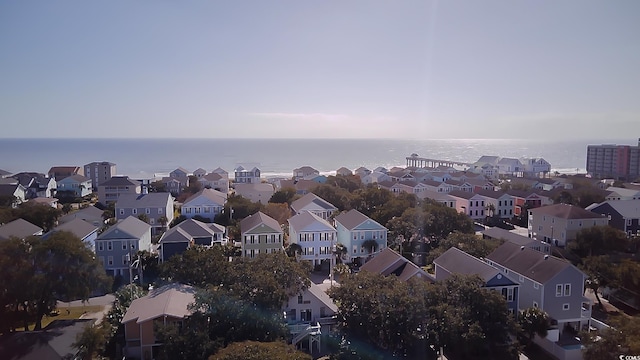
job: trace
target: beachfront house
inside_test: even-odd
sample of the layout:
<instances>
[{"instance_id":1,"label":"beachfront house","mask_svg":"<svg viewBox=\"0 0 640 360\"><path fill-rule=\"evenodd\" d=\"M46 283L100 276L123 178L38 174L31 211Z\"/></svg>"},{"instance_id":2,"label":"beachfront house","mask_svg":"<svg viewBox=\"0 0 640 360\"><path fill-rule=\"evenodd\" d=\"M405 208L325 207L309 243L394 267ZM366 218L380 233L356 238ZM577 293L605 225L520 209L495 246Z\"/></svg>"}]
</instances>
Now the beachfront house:
<instances>
[{"instance_id":1,"label":"beachfront house","mask_svg":"<svg viewBox=\"0 0 640 360\"><path fill-rule=\"evenodd\" d=\"M564 247L569 242L575 239L577 234L580 230L595 226L604 226L608 225L608 218L600 214L583 209L577 206L565 204L557 204L528 210L528 230L529 236L535 239L547 242L555 246Z\"/></svg>"},{"instance_id":2,"label":"beachfront house","mask_svg":"<svg viewBox=\"0 0 640 360\"><path fill-rule=\"evenodd\" d=\"M387 228L356 210L353 209L345 213L338 215L335 219L337 234L339 243L345 246L347 252L344 257L345 262L349 263L353 262L362 263L364 259L373 256L383 250L387 247Z\"/></svg>"},{"instance_id":3,"label":"beachfront house","mask_svg":"<svg viewBox=\"0 0 640 360\"><path fill-rule=\"evenodd\" d=\"M183 216L190 218L197 216L213 221L216 215L221 213L227 200L227 194L219 191L205 188L188 198L183 204L180 211Z\"/></svg>"},{"instance_id":4,"label":"beachfront house","mask_svg":"<svg viewBox=\"0 0 640 360\"><path fill-rule=\"evenodd\" d=\"M475 192L484 198L485 204L485 209L488 213L487 216L494 216L503 219L511 219L514 215L514 209L515 207L513 198L507 193L500 191L486 190L482 189Z\"/></svg>"},{"instance_id":5,"label":"beachfront house","mask_svg":"<svg viewBox=\"0 0 640 360\"><path fill-rule=\"evenodd\" d=\"M92 193L91 179L88 178L82 175L73 175L57 181L57 194L61 196L65 194L75 197L83 197Z\"/></svg>"},{"instance_id":6,"label":"beachfront house","mask_svg":"<svg viewBox=\"0 0 640 360\"><path fill-rule=\"evenodd\" d=\"M250 171L241 166L238 166L234 171L235 183L261 183L261 171L257 167L253 167Z\"/></svg>"},{"instance_id":7,"label":"beachfront house","mask_svg":"<svg viewBox=\"0 0 640 360\"><path fill-rule=\"evenodd\" d=\"M320 172L314 168L310 166L302 166L302 167L294 169L293 172L293 180L297 180L309 177L315 175L320 175Z\"/></svg>"},{"instance_id":8,"label":"beachfront house","mask_svg":"<svg viewBox=\"0 0 640 360\"><path fill-rule=\"evenodd\" d=\"M353 172L349 169L345 167L340 167L340 168L336 170L336 176L349 176L353 175Z\"/></svg>"},{"instance_id":9,"label":"beachfront house","mask_svg":"<svg viewBox=\"0 0 640 360\"><path fill-rule=\"evenodd\" d=\"M240 222L241 238L241 248L243 257L254 258L261 254L266 254L283 251L283 231L279 223L274 219L261 212L258 212L244 219Z\"/></svg>"},{"instance_id":10,"label":"beachfront house","mask_svg":"<svg viewBox=\"0 0 640 360\"><path fill-rule=\"evenodd\" d=\"M54 166L49 169L48 176L55 179L56 182L70 176L77 175L84 175L83 168L76 166Z\"/></svg>"}]
</instances>

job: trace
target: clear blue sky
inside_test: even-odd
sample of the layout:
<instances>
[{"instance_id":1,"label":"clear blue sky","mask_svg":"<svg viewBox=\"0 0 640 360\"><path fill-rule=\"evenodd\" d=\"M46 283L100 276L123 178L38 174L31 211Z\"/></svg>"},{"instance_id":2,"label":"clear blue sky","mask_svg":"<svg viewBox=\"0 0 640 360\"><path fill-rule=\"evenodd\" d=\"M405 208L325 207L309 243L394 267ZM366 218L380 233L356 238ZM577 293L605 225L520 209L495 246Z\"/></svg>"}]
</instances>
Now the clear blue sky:
<instances>
[{"instance_id":1,"label":"clear blue sky","mask_svg":"<svg viewBox=\"0 0 640 360\"><path fill-rule=\"evenodd\" d=\"M7 0L0 3L0 137L149 137L402 138L636 138L640 136L640 1L539 0L427 1L265 1L31 1Z\"/></svg>"}]
</instances>

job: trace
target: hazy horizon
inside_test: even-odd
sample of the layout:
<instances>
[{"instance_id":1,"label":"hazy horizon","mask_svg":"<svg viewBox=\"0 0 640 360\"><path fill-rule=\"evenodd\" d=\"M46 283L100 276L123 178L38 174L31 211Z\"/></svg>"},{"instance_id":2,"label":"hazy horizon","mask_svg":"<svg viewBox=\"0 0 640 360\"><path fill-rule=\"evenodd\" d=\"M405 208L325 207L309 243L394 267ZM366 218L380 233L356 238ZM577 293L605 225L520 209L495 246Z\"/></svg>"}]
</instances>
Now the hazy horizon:
<instances>
[{"instance_id":1,"label":"hazy horizon","mask_svg":"<svg viewBox=\"0 0 640 360\"><path fill-rule=\"evenodd\" d=\"M463 138L620 139L640 136L640 41L640 2L631 0L597 1L586 0L511 2L492 0L477 2L454 0L410 0L399 2L369 0L308 2L288 0L232 2L193 1L176 3L172 2L115 0L101 3L78 1L55 2L39 0L0 2L0 116L1 138L328 138L447 139Z\"/></svg>"}]
</instances>

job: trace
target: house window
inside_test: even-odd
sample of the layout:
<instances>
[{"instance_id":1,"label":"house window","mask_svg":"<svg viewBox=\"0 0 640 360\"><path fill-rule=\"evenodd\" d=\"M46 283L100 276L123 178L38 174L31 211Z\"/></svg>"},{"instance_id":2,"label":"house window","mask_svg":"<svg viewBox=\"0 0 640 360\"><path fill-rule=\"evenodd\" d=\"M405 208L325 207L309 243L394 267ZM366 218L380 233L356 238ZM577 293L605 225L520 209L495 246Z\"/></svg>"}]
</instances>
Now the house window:
<instances>
[{"instance_id":1,"label":"house window","mask_svg":"<svg viewBox=\"0 0 640 360\"><path fill-rule=\"evenodd\" d=\"M563 303L563 310L565 310L565 311L570 309L570 305L569 303L565 303L564 305Z\"/></svg>"},{"instance_id":2,"label":"house window","mask_svg":"<svg viewBox=\"0 0 640 360\"><path fill-rule=\"evenodd\" d=\"M155 219L154 218L150 218L149 221L149 222L152 226L155 222Z\"/></svg>"},{"instance_id":3,"label":"house window","mask_svg":"<svg viewBox=\"0 0 640 360\"><path fill-rule=\"evenodd\" d=\"M556 287L556 297L558 297L562 296L563 292L563 285L561 284L557 284Z\"/></svg>"},{"instance_id":4,"label":"house window","mask_svg":"<svg viewBox=\"0 0 640 360\"><path fill-rule=\"evenodd\" d=\"M128 255L123 255L122 258L122 265L128 265Z\"/></svg>"},{"instance_id":5,"label":"house window","mask_svg":"<svg viewBox=\"0 0 640 360\"><path fill-rule=\"evenodd\" d=\"M564 287L564 296L570 296L571 294L571 284L565 284Z\"/></svg>"},{"instance_id":6,"label":"house window","mask_svg":"<svg viewBox=\"0 0 640 360\"><path fill-rule=\"evenodd\" d=\"M508 288L507 296L507 300L508 302L512 302L514 299L514 288Z\"/></svg>"},{"instance_id":7,"label":"house window","mask_svg":"<svg viewBox=\"0 0 640 360\"><path fill-rule=\"evenodd\" d=\"M122 241L122 250L127 250L127 243L126 241Z\"/></svg>"},{"instance_id":8,"label":"house window","mask_svg":"<svg viewBox=\"0 0 640 360\"><path fill-rule=\"evenodd\" d=\"M162 214L163 213L163 209L162 208L158 208L158 212L157 210L158 214Z\"/></svg>"},{"instance_id":9,"label":"house window","mask_svg":"<svg viewBox=\"0 0 640 360\"><path fill-rule=\"evenodd\" d=\"M124 209L119 209L119 213L120 215L124 215Z\"/></svg>"},{"instance_id":10,"label":"house window","mask_svg":"<svg viewBox=\"0 0 640 360\"><path fill-rule=\"evenodd\" d=\"M534 282L533 286L535 290L536 289L539 289L539 284Z\"/></svg>"},{"instance_id":11,"label":"house window","mask_svg":"<svg viewBox=\"0 0 640 360\"><path fill-rule=\"evenodd\" d=\"M150 209L148 208L146 208L145 211L146 214L150 214Z\"/></svg>"},{"instance_id":12,"label":"house window","mask_svg":"<svg viewBox=\"0 0 640 360\"><path fill-rule=\"evenodd\" d=\"M354 245L352 251L353 254L356 254L357 252L357 245Z\"/></svg>"},{"instance_id":13,"label":"house window","mask_svg":"<svg viewBox=\"0 0 640 360\"><path fill-rule=\"evenodd\" d=\"M104 249L104 245L102 241L99 241L98 244L98 249L99 251L103 251Z\"/></svg>"},{"instance_id":14,"label":"house window","mask_svg":"<svg viewBox=\"0 0 640 360\"><path fill-rule=\"evenodd\" d=\"M113 242L109 241L107 243L107 250L111 251L112 249L112 243Z\"/></svg>"},{"instance_id":15,"label":"house window","mask_svg":"<svg viewBox=\"0 0 640 360\"><path fill-rule=\"evenodd\" d=\"M538 303L535 301L533 301L533 306L534 308L538 308Z\"/></svg>"},{"instance_id":16,"label":"house window","mask_svg":"<svg viewBox=\"0 0 640 360\"><path fill-rule=\"evenodd\" d=\"M113 265L113 256L109 256L108 259L108 265Z\"/></svg>"},{"instance_id":17,"label":"house window","mask_svg":"<svg viewBox=\"0 0 640 360\"><path fill-rule=\"evenodd\" d=\"M137 209L135 208L133 209L132 210L132 214L135 214L133 215L137 214Z\"/></svg>"},{"instance_id":18,"label":"house window","mask_svg":"<svg viewBox=\"0 0 640 360\"><path fill-rule=\"evenodd\" d=\"M303 295L299 295L298 298L298 304L302 304L303 302Z\"/></svg>"},{"instance_id":19,"label":"house window","mask_svg":"<svg viewBox=\"0 0 640 360\"><path fill-rule=\"evenodd\" d=\"M627 226L631 226L632 224L632 219L628 219L626 220Z\"/></svg>"}]
</instances>

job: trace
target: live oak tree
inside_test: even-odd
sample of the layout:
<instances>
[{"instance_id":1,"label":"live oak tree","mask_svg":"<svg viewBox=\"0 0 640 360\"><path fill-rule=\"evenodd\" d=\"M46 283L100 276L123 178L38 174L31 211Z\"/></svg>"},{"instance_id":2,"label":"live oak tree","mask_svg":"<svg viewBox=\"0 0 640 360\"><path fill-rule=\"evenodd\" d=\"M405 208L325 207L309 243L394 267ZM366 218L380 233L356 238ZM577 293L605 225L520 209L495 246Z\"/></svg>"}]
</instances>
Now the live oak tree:
<instances>
[{"instance_id":1,"label":"live oak tree","mask_svg":"<svg viewBox=\"0 0 640 360\"><path fill-rule=\"evenodd\" d=\"M24 240L12 239L0 243L0 263L7 273L0 278L1 288L6 289L0 297L3 306L1 311L10 312L9 318L21 318L26 328L27 322L35 322L35 330L41 329L42 318L56 308L57 300L87 299L93 290L109 289L110 281L92 251L77 237L70 232L56 232L45 238L37 237L30 237Z\"/></svg>"},{"instance_id":2,"label":"live oak tree","mask_svg":"<svg viewBox=\"0 0 640 360\"><path fill-rule=\"evenodd\" d=\"M580 257L604 255L609 255L618 251L623 251L627 249L629 242L625 233L610 226L593 226L579 231L576 235L576 239L568 243L567 248L573 253Z\"/></svg>"}]
</instances>

